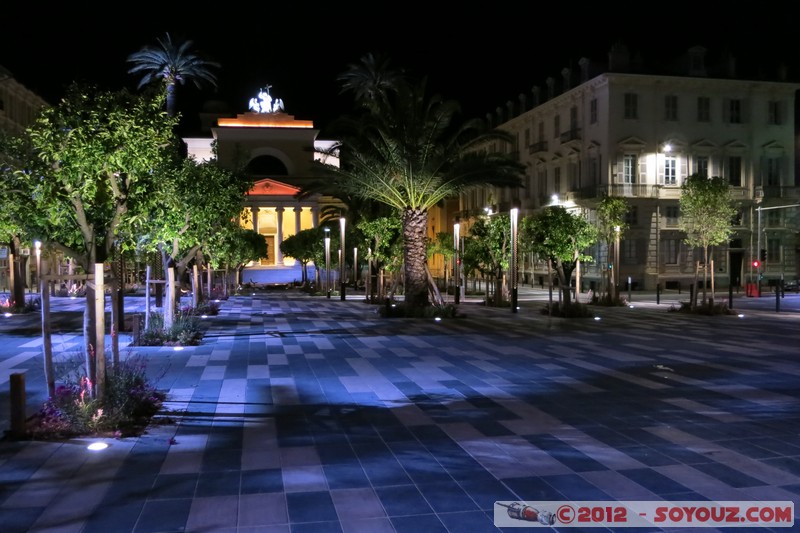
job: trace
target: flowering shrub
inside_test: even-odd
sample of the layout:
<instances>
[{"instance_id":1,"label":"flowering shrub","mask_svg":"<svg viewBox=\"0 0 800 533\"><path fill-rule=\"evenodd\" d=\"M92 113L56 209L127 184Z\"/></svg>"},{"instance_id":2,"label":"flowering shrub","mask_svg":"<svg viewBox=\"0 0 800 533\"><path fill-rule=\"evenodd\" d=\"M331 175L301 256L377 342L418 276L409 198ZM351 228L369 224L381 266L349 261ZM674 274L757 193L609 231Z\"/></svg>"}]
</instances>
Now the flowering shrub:
<instances>
[{"instance_id":1,"label":"flowering shrub","mask_svg":"<svg viewBox=\"0 0 800 533\"><path fill-rule=\"evenodd\" d=\"M58 385L54 394L33 417L28 420L26 431L28 438L35 440L49 440L107 433L119 437L141 434L154 415L161 409L166 396L149 381L145 371L146 361L138 356L132 356L107 372L104 392L99 399L92 396L93 384L83 375L76 381Z\"/></svg>"},{"instance_id":2,"label":"flowering shrub","mask_svg":"<svg viewBox=\"0 0 800 533\"><path fill-rule=\"evenodd\" d=\"M194 346L199 345L204 333L200 328L200 320L194 314L182 311L175 316L171 329L165 329L163 315L157 312L151 313L148 323L148 328L141 333L135 343L141 346L167 346L171 345L188 346Z\"/></svg>"},{"instance_id":3,"label":"flowering shrub","mask_svg":"<svg viewBox=\"0 0 800 533\"><path fill-rule=\"evenodd\" d=\"M32 297L25 300L22 305L18 305L15 301L6 296L4 297L0 297L0 313L26 313L39 311L41 308L41 301L39 297Z\"/></svg>"},{"instance_id":4,"label":"flowering shrub","mask_svg":"<svg viewBox=\"0 0 800 533\"><path fill-rule=\"evenodd\" d=\"M210 316L215 316L219 314L220 306L219 302L207 302L205 301L200 303L197 307L188 306L181 308L181 313L184 315L199 316L203 315Z\"/></svg>"}]
</instances>

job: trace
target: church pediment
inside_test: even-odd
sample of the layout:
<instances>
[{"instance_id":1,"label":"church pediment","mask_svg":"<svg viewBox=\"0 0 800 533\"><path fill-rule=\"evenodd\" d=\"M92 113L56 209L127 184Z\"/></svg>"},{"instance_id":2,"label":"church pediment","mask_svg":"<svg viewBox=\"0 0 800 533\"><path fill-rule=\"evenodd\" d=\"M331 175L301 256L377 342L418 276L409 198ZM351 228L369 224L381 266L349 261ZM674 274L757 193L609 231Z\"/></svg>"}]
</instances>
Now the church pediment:
<instances>
[{"instance_id":1,"label":"church pediment","mask_svg":"<svg viewBox=\"0 0 800 533\"><path fill-rule=\"evenodd\" d=\"M254 186L248 191L248 196L294 196L301 191L299 188L271 179L263 179L255 182Z\"/></svg>"}]
</instances>

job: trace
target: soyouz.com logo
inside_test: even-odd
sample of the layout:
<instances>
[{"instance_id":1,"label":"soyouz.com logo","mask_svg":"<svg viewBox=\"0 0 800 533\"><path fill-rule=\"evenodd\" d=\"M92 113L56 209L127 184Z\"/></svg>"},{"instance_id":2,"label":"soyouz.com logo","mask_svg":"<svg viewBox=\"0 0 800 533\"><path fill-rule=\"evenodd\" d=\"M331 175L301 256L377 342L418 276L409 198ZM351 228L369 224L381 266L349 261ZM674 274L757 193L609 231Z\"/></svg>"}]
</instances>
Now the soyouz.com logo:
<instances>
[{"instance_id":1,"label":"soyouz.com logo","mask_svg":"<svg viewBox=\"0 0 800 533\"><path fill-rule=\"evenodd\" d=\"M789 527L794 526L794 504L790 501L632 501L611 502L607 501L547 501L541 502L497 501L494 507L494 523L496 527L610 527L614 528L631 527Z\"/></svg>"}]
</instances>

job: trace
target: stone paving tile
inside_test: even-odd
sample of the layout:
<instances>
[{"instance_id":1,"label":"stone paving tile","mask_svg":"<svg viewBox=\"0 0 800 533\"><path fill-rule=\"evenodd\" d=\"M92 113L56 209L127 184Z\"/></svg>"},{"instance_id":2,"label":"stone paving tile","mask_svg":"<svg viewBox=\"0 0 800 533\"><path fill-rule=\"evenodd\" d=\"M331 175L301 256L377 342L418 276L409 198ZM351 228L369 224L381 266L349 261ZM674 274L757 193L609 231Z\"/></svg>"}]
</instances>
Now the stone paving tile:
<instances>
[{"instance_id":1,"label":"stone paving tile","mask_svg":"<svg viewBox=\"0 0 800 533\"><path fill-rule=\"evenodd\" d=\"M108 441L111 448L93 456L85 448L89 438L50 443L0 440L0 522L4 533L56 531L160 532L165 531L298 531L441 532L500 531L492 524L497 501L674 500L800 501L799 364L796 354L799 300L786 298L784 314L772 313L768 303L740 301L744 316L694 317L668 311L667 305L642 300L631 308L597 308L598 320L567 321L540 315L536 302L524 302L518 314L463 301L463 317L449 321L381 319L373 307L355 299L341 301L292 293L265 292L223 300L220 316L205 320L206 336L199 347L130 349L146 354L149 371L167 395L174 423L154 426L142 437ZM16 322L0 321L0 385L7 386L10 374L23 372L30 390L29 407L42 399L41 341L33 333L38 317L13 317ZM81 339L69 330L76 317L59 321L58 354L73 351ZM57 302L58 312L76 314L83 302ZM129 298L129 310L144 306L140 299ZM8 399L0 394L0 407L8 413Z\"/></svg>"}]
</instances>

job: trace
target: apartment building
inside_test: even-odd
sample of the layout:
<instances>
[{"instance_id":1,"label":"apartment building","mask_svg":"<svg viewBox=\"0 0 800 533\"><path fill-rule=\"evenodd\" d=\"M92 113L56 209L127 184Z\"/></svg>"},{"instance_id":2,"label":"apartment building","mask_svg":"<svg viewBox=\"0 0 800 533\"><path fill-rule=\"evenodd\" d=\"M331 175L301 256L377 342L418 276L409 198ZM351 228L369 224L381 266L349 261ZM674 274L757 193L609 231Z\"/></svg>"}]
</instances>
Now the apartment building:
<instances>
[{"instance_id":1,"label":"apartment building","mask_svg":"<svg viewBox=\"0 0 800 533\"><path fill-rule=\"evenodd\" d=\"M40 110L47 104L42 98L17 81L12 73L0 65L0 134L19 134L34 121ZM8 290L9 256L11 252L4 242L0 247L0 291ZM30 284L30 264L26 261L21 261L25 266L26 283ZM23 256L30 256L30 250L25 248L20 251ZM19 257L14 261L20 261Z\"/></svg>"},{"instance_id":2,"label":"apartment building","mask_svg":"<svg viewBox=\"0 0 800 533\"><path fill-rule=\"evenodd\" d=\"M20 133L24 128L31 124L38 114L41 108L47 105L43 99L20 83L15 79L12 73L0 65L0 130L12 134Z\"/></svg>"},{"instance_id":3,"label":"apartment building","mask_svg":"<svg viewBox=\"0 0 800 533\"><path fill-rule=\"evenodd\" d=\"M666 73L645 71L621 44L610 51L608 67L597 67L583 58L578 73L564 68L560 80L549 78L543 91L539 87L486 117L492 126L511 132L517 140L510 148L527 167L524 187L517 190L485 189L462 195L459 204L461 216L478 213L485 207L506 212L513 201L520 204L522 217L554 202L596 220L596 207L605 195L626 197L631 207L627 221L630 227L621 238L619 281L624 288L630 279L632 289L690 288L702 251L688 248L679 229L681 185L690 174L699 173L727 178L738 212L729 243L713 248L713 265L717 287L743 287L761 275L763 285L798 277L800 214L800 184L796 167L795 100L800 84L784 81L780 72L772 80L737 79L735 62L728 57L721 66L707 64L705 48L691 48L671 70L661 67ZM581 265L581 290L598 287L609 264L608 248L601 242L588 252L595 260ZM545 264L523 256L520 267L526 280L544 274ZM761 256L766 256L757 270L752 263Z\"/></svg>"}]
</instances>

